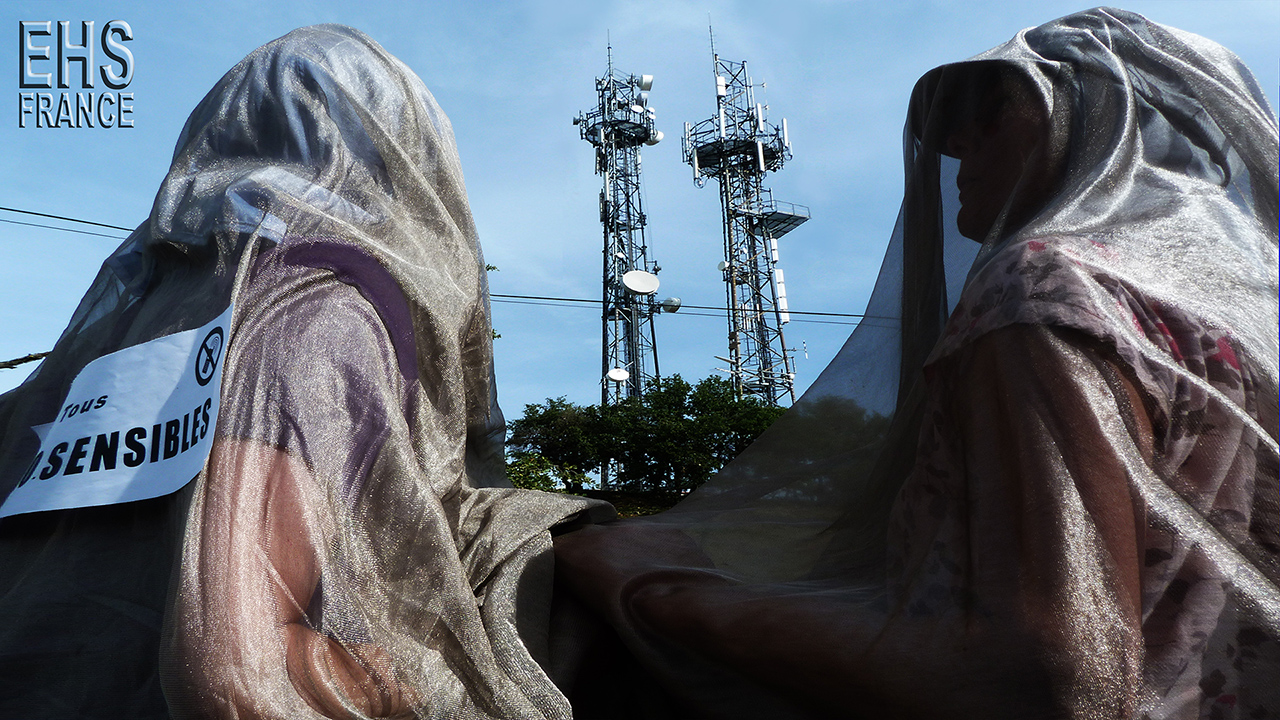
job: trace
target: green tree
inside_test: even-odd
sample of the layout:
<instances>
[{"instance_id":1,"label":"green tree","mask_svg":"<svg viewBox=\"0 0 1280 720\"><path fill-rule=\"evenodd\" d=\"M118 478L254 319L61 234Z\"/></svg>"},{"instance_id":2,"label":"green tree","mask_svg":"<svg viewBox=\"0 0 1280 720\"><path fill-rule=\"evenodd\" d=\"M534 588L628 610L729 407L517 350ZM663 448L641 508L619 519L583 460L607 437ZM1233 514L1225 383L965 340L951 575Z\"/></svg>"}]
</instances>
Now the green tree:
<instances>
[{"instance_id":1,"label":"green tree","mask_svg":"<svg viewBox=\"0 0 1280 720\"><path fill-rule=\"evenodd\" d=\"M509 423L507 444L511 451L512 461L508 466L509 472L514 464L527 463L516 472L523 472L532 455L540 457L550 465L550 472L563 487L571 492L580 492L589 472L599 469L598 440L600 429L598 409L593 406L578 406L561 397L539 404L527 404L523 417Z\"/></svg>"},{"instance_id":2,"label":"green tree","mask_svg":"<svg viewBox=\"0 0 1280 720\"><path fill-rule=\"evenodd\" d=\"M577 406L561 398L526 406L524 417L510 423L508 445L517 464L537 454L549 463L555 476L569 489L580 489L588 472L597 472L610 459L618 461L617 488L634 491L683 492L698 486L736 456L785 411L765 404L754 398L735 399L730 382L718 377L705 378L694 387L677 375L654 382L643 395L609 406Z\"/></svg>"},{"instance_id":3,"label":"green tree","mask_svg":"<svg viewBox=\"0 0 1280 720\"><path fill-rule=\"evenodd\" d=\"M556 491L559 484L553 476L554 468L549 460L538 453L527 453L507 463L507 478L516 488L545 491Z\"/></svg>"}]
</instances>

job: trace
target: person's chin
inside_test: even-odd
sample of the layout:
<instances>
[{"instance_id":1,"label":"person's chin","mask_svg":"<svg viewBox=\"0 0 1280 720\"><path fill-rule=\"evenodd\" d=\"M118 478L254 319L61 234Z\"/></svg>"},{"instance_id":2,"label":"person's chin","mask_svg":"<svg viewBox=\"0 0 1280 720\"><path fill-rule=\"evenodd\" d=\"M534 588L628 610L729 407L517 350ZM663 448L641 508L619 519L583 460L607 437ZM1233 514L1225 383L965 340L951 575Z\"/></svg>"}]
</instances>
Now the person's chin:
<instances>
[{"instance_id":1,"label":"person's chin","mask_svg":"<svg viewBox=\"0 0 1280 720\"><path fill-rule=\"evenodd\" d=\"M968 212L962 207L956 218L956 225L961 235L977 242L983 242L991 226L990 222L975 216L976 214L972 212Z\"/></svg>"}]
</instances>

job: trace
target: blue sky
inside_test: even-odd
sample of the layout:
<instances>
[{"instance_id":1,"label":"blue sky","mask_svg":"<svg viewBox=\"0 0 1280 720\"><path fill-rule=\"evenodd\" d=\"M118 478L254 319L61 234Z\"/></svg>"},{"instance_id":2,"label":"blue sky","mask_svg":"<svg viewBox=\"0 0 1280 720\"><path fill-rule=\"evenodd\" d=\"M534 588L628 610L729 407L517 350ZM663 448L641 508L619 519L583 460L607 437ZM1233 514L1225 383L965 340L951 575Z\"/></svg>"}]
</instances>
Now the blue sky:
<instances>
[{"instance_id":1,"label":"blue sky","mask_svg":"<svg viewBox=\"0 0 1280 720\"><path fill-rule=\"evenodd\" d=\"M786 116L795 156L783 171L767 180L777 199L809 205L814 219L780 241L791 310L859 313L865 304L901 200L901 133L907 98L915 79L934 66L973 55L1010 38L1016 31L1086 7L1064 2L882 2L798 0L794 2L349 2L54 2L8 2L0 10L0 26L9 28L8 102L0 106L0 205L133 228L146 217L186 115L224 72L252 49L301 25L338 21L364 30L420 75L453 121L473 209L488 261L501 269L490 276L493 293L598 299L601 240L592 152L570 120L594 103L593 78L604 72L607 37L619 70L656 76L650 98L666 140L642 151L650 254L662 265L660 296L677 295L688 305L722 305L720 212L714 184L697 190L678 148L683 123L703 120L715 109L707 26L711 21L721 57L746 61L775 122ZM20 20L94 20L97 28L119 18L134 29L134 128L18 129L16 28ZM13 224L46 220L0 213L0 360L49 349L116 239ZM509 417L518 417L524 404L562 395L580 404L599 401L600 321L597 308L494 302L499 397ZM1257 75L1275 107L1280 79L1280 4L1271 0L1155 0L1124 5L1155 20L1209 37L1236 51ZM661 370L694 379L712 374L726 348L724 317L683 312L656 318ZM796 320L785 328L788 345L809 350L797 356L797 390L808 386L840 347L853 326ZM0 391L16 386L28 372L0 369ZM116 237L122 232L71 226Z\"/></svg>"}]
</instances>

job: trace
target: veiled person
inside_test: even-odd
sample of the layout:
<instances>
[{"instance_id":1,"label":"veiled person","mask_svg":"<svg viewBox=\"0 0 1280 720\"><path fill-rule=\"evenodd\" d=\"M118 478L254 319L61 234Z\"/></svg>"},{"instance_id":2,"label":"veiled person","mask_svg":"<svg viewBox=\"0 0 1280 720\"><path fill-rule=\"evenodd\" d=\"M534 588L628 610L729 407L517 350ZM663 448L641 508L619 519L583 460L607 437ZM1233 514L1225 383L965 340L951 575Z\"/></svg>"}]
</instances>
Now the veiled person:
<instances>
[{"instance_id":1,"label":"veiled person","mask_svg":"<svg viewBox=\"0 0 1280 720\"><path fill-rule=\"evenodd\" d=\"M502 474L503 421L494 397L487 281L449 122L417 76L366 36L343 26L301 28L253 52L224 76L190 115L150 216L107 262L52 354L31 379L0 402L0 489L9 494L39 443L31 428L54 419L71 379L93 358L202 325L231 307L219 415L205 471L178 493L137 502L18 515L0 522L0 715L7 717L363 717L504 718L569 717L569 705L547 676L551 564L549 527L583 512L609 510L589 500L509 489Z\"/></svg>"},{"instance_id":2,"label":"veiled person","mask_svg":"<svg viewBox=\"0 0 1280 720\"><path fill-rule=\"evenodd\" d=\"M1280 714L1280 518L1277 479L1277 129L1275 117L1253 77L1233 54L1212 42L1123 11L1100 8L1030 29L989 53L927 73L913 91L905 131L906 196L864 322L802 400L737 460L672 511L649 519L588 528L557 538L558 577L609 624L593 653L632 657L669 696L652 714L709 717L1247 718ZM608 707L591 684L625 694L632 678L599 672L570 690L579 707Z\"/></svg>"}]
</instances>

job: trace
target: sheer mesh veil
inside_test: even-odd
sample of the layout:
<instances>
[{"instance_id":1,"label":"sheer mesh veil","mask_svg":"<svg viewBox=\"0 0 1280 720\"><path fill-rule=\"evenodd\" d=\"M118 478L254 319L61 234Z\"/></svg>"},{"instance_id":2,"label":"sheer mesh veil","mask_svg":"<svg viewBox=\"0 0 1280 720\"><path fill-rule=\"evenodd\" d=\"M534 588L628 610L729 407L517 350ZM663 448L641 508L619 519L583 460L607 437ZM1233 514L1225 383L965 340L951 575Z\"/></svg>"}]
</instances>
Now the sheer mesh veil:
<instances>
[{"instance_id":1,"label":"sheer mesh veil","mask_svg":"<svg viewBox=\"0 0 1280 720\"><path fill-rule=\"evenodd\" d=\"M255 257L241 291L226 364L224 407L208 472L195 486L166 646L166 693L177 715L241 714L283 717L416 713L425 717L561 717L569 708L546 674L551 526L594 505L584 499L503 489L502 418L494 399L488 298L482 261L449 123L417 76L364 35L345 27L303 28L257 50L229 72L192 114L157 202L157 224L167 238L204 237L231 194L280 221L284 232L277 246Z\"/></svg>"},{"instance_id":2,"label":"sheer mesh veil","mask_svg":"<svg viewBox=\"0 0 1280 720\"><path fill-rule=\"evenodd\" d=\"M650 519L583 531L557 540L557 552L576 592L601 613L678 699L709 715L819 713L1035 717L1188 716L1277 711L1268 678L1280 671L1280 522L1277 510L1277 124L1258 83L1234 55L1212 42L1117 9L1097 9L1023 31L1003 46L926 74L912 92L904 135L905 199L863 321L805 396L748 450L674 510ZM988 126L1009 128L1005 114L1023 113L1040 131L1018 150L1019 167L975 243L961 236L956 214L978 207L985 181L954 146L962 126L985 111Z\"/></svg>"},{"instance_id":3,"label":"sheer mesh veil","mask_svg":"<svg viewBox=\"0 0 1280 720\"><path fill-rule=\"evenodd\" d=\"M486 278L450 123L417 76L365 35L342 26L317 26L296 31L255 51L228 72L192 112L149 217L107 261L55 350L30 381L0 402L0 492L7 492L35 450L31 427L50 420L78 368L105 353L203 324L232 305L220 413L206 470L180 493L150 501L5 519L0 551L5 587L1 601L6 715L29 717L93 707L135 717L347 717L415 713L423 717L568 717L570 706L547 676L551 525L601 504L579 498L512 490L502 466L503 421L495 400Z\"/></svg>"}]
</instances>

